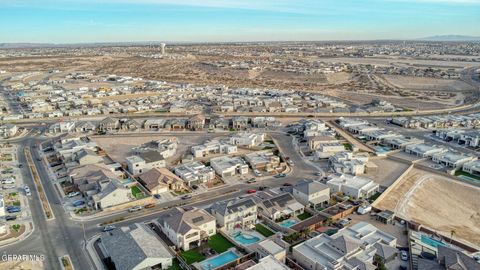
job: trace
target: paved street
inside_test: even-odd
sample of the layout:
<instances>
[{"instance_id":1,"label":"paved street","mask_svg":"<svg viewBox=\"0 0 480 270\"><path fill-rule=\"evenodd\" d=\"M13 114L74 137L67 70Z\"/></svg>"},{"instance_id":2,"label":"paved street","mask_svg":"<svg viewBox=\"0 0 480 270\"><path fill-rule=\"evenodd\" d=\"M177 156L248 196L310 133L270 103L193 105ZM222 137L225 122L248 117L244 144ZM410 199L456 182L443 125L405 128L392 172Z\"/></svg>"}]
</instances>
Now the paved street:
<instances>
[{"instance_id":1,"label":"paved street","mask_svg":"<svg viewBox=\"0 0 480 270\"><path fill-rule=\"evenodd\" d=\"M60 269L58 257L69 254L74 265L78 269L92 269L93 266L84 249L84 237L88 239L99 233L101 229L101 223L121 218L125 219L117 224L117 226L127 225L138 222L144 222L154 219L165 208L171 207L180 203L195 206L206 205L219 200L237 197L245 194L246 190L263 186L267 186L271 188L282 186L285 182L294 183L305 178L315 178L314 174L318 169L305 162L292 145L292 137L280 132L269 133L276 141L284 156L290 157L294 164L292 172L286 178L275 178L271 177L253 184L240 184L218 188L185 201L179 200L170 201L159 205L157 207L132 214L125 211L83 222L73 220L65 211L54 187L50 182L47 171L41 162L37 160L38 156L35 146L46 139L27 137L10 141L19 145L19 162L26 165L26 159L23 151L24 147L31 147L34 162L45 189L46 195L51 205L55 219L46 221L37 193L33 192L31 202L32 217L35 225L35 232L24 241L6 247L0 248L0 252L27 254L45 254L45 269ZM27 166L25 165L22 171L26 184L35 187ZM141 134L137 136L145 136Z\"/></svg>"}]
</instances>

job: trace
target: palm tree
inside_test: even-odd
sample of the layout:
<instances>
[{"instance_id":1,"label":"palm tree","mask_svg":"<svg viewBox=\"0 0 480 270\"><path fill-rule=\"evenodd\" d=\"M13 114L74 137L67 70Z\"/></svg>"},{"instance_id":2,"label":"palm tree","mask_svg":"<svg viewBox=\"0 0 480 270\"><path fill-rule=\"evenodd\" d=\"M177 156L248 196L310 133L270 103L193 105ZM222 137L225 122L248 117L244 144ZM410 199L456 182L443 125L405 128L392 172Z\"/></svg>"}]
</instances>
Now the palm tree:
<instances>
[{"instance_id":1,"label":"palm tree","mask_svg":"<svg viewBox=\"0 0 480 270\"><path fill-rule=\"evenodd\" d=\"M450 245L452 242L454 234L456 234L455 228L454 230L453 228L450 232Z\"/></svg>"}]
</instances>

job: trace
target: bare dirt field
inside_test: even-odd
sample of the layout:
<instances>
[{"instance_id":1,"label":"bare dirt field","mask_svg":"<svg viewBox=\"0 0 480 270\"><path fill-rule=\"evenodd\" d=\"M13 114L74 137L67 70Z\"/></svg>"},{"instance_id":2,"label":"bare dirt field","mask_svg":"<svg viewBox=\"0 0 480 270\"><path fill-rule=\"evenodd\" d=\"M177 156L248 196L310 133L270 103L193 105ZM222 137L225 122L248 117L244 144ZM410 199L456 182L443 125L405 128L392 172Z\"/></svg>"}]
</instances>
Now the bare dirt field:
<instances>
[{"instance_id":1,"label":"bare dirt field","mask_svg":"<svg viewBox=\"0 0 480 270\"><path fill-rule=\"evenodd\" d=\"M366 176L372 179L377 183L382 186L387 187L391 185L409 166L409 165L388 159L389 158L375 159L368 161L378 166L377 170L373 172L367 172Z\"/></svg>"},{"instance_id":2,"label":"bare dirt field","mask_svg":"<svg viewBox=\"0 0 480 270\"><path fill-rule=\"evenodd\" d=\"M92 140L98 144L101 148L105 150L110 157L115 161L120 163L125 162L125 158L132 155L132 148L140 146L145 143L149 142L153 140L157 140L176 137L178 141L178 147L174 157L167 159L167 163L174 163L180 159L182 155L190 151L190 147L203 143L209 139L220 137L222 135L214 134L177 135L157 134L159 135L145 134L145 136L127 136L123 137L119 136L107 136L91 137Z\"/></svg>"},{"instance_id":3,"label":"bare dirt field","mask_svg":"<svg viewBox=\"0 0 480 270\"><path fill-rule=\"evenodd\" d=\"M426 90L435 91L470 91L475 89L472 86L462 81L458 80L427 78L407 76L391 75L384 75L383 77L390 83L397 87L406 89L411 90L417 90L422 91Z\"/></svg>"},{"instance_id":4,"label":"bare dirt field","mask_svg":"<svg viewBox=\"0 0 480 270\"><path fill-rule=\"evenodd\" d=\"M395 211L397 215L417 222L433 229L446 236L450 235L451 230L455 231L454 237L478 246L480 246L480 208L480 188L471 186L455 180L442 176L416 169L413 169L391 192L380 201L375 202L375 206L382 209L389 209Z\"/></svg>"}]
</instances>

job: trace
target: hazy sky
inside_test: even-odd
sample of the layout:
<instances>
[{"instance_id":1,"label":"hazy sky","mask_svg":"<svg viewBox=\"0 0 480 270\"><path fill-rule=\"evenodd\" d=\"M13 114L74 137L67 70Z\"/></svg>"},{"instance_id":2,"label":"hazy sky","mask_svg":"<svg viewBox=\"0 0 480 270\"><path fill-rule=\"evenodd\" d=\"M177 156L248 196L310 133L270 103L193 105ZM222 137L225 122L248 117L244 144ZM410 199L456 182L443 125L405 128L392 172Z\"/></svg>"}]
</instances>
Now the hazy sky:
<instances>
[{"instance_id":1,"label":"hazy sky","mask_svg":"<svg viewBox=\"0 0 480 270\"><path fill-rule=\"evenodd\" d=\"M434 35L455 34L480 36L480 0L0 0L0 42L45 42L62 43L130 41L234 41L289 40L340 40L371 39L403 39L416 38Z\"/></svg>"}]
</instances>

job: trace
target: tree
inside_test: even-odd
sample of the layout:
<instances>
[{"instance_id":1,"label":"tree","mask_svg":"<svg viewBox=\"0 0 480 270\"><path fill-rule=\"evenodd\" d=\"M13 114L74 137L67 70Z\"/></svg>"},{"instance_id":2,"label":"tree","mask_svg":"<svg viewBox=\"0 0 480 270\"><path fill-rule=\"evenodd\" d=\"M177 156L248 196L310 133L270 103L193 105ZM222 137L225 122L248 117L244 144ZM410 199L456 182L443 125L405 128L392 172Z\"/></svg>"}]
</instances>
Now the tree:
<instances>
[{"instance_id":1,"label":"tree","mask_svg":"<svg viewBox=\"0 0 480 270\"><path fill-rule=\"evenodd\" d=\"M456 234L456 232L453 228L450 232L450 245L452 242L454 234Z\"/></svg>"}]
</instances>

